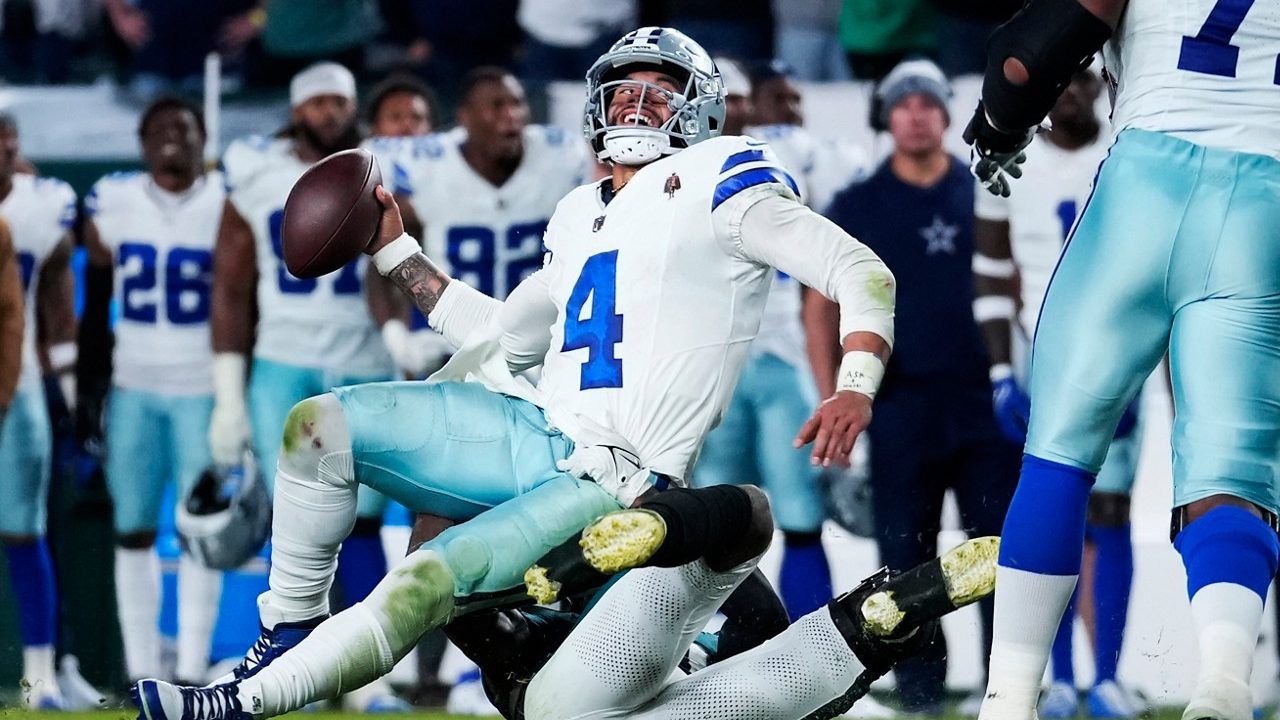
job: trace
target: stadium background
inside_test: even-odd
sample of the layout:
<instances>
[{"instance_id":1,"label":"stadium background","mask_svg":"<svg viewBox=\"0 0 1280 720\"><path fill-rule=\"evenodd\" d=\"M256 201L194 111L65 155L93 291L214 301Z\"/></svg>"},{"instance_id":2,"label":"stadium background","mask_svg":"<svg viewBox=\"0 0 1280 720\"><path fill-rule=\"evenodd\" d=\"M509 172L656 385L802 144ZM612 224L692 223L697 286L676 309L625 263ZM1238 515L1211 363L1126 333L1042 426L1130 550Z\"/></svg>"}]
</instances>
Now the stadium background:
<instances>
[{"instance_id":1,"label":"stadium background","mask_svg":"<svg viewBox=\"0 0 1280 720\"><path fill-rule=\"evenodd\" d=\"M0 41L1 110L13 113L20 124L23 153L42 173L68 181L82 199L92 183L109 171L140 168L135 128L143 103L129 83L128 60L120 61L120 41L111 39L107 18L74 49L65 83L36 83L31 57L23 55L23 13L31 9L28 0L0 0L6 22ZM1169 472L1169 399L1162 372L1157 372L1143 396L1143 450L1133 502L1135 573L1128 630L1120 666L1120 677L1159 706L1185 700L1194 671L1194 646L1182 564L1168 543ZM58 463L50 504L50 534L55 551L62 601L62 643L79 658L85 677L99 686L119 687L123 672L111 581L112 543L110 502L101 478L74 462ZM819 138L844 138L878 161L889 150L884 138L877 138L866 122L874 83L853 80L834 82L800 82L807 130ZM220 97L218 130L205 156L215 159L235 137L272 132L288 114L287 102L281 89L234 89ZM976 612L971 609L946 619L951 661L947 682L957 690L973 688L980 678ZM875 545L827 523L823 540L830 553L837 592L877 567ZM573 133L579 132L582 86L579 81L560 81L530 94L536 120L558 125ZM12 594L7 583L0 583L0 689L16 688L21 664ZM1255 696L1272 701L1276 694L1275 627L1266 627L1254 674ZM981 80L970 72L954 76L953 119L967 117L976 101ZM166 587L171 592L178 547L171 531L163 532L159 547L166 564ZM257 618L232 618L215 639L252 637ZM680 3L639 3L639 21L658 21ZM968 156L960 135L963 122L952 122L947 147L957 156ZM954 507L948 507L943 546L960 541ZM260 560L241 571L245 585L261 584L266 565ZM394 42L385 31L367 47L370 55L385 52ZM388 548L403 548L404 527L386 529ZM453 100L445 90L436 113L447 127ZM1090 665L1083 633L1077 633L1077 668ZM761 566L776 578L779 542ZM363 88L386 72L372 64L361 76ZM476 1L494 12L509 11L514 3ZM944 16L938 20L940 35L950 28ZM61 458L74 457L66 447L56 451ZM172 607L168 607L170 632L175 624ZM243 648L216 647L228 655Z\"/></svg>"}]
</instances>

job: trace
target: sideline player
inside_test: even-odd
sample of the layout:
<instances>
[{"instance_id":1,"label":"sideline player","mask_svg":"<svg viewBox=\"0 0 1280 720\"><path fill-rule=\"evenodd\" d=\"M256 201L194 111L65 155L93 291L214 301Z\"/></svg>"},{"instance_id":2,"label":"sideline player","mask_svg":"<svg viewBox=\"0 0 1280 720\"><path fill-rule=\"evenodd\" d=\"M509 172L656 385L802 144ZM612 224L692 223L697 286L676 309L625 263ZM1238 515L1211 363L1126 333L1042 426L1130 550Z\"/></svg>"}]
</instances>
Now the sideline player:
<instances>
[{"instance_id":1,"label":"sideline player","mask_svg":"<svg viewBox=\"0 0 1280 720\"><path fill-rule=\"evenodd\" d=\"M1053 129L1027 148L1028 157L1018 191L1006 199L981 191L976 197L975 311L991 361L997 415L1003 431L1013 442L1025 443L1028 402L1025 393L1029 348L1046 288L1065 241L1091 189L1091 181L1112 140L1093 109L1101 89L1100 77L1089 70L1077 73L1048 115ZM1115 678L1126 621L1133 568L1129 521L1130 494L1136 473L1141 438L1136 429L1136 399L1120 423L1090 496L1086 534L1089 547L1097 550L1091 599L1096 609L1095 680L1087 698L1091 717L1126 718L1138 712ZM1053 646L1053 681L1040 704L1040 715L1045 718L1075 718L1080 706L1072 664L1072 643L1075 599L1060 624Z\"/></svg>"},{"instance_id":2,"label":"sideline player","mask_svg":"<svg viewBox=\"0 0 1280 720\"><path fill-rule=\"evenodd\" d=\"M215 402L209 436L214 462L225 465L238 464L251 427L254 446L269 483L273 480L281 432L292 404L338 385L386 380L395 370L377 328L403 306L388 283L366 271L367 261L357 258L338 271L314 280L292 277L283 263L280 232L285 200L295 181L310 165L330 154L359 145L354 76L341 65L326 62L313 65L297 74L290 83L291 123L274 137L234 141L222 158L228 192L216 246L211 319ZM354 529L343 545L337 572L347 604L363 599L385 574L386 562L379 535L386 498L366 489L360 493L360 508ZM357 704L380 701L386 694L357 698ZM256 295L256 336L253 322ZM252 351L252 372L247 365Z\"/></svg>"},{"instance_id":3,"label":"sideline player","mask_svg":"<svg viewBox=\"0 0 1280 720\"><path fill-rule=\"evenodd\" d=\"M158 627L162 576L154 546L164 488L173 480L181 497L210 463L208 433L213 397L209 321L214 243L226 196L220 172L205 173L201 154L207 137L199 109L183 100L165 99L151 104L142 115L138 132L147 171L110 174L97 182L86 199L85 241L91 264L115 275L115 299L119 308L112 362L112 386L105 419L107 484L113 500L116 537L115 570L117 605L128 675L133 680L156 675L161 670L161 642ZM221 575L183 553L178 564L179 627L176 677L197 684L205 682L221 587Z\"/></svg>"},{"instance_id":4,"label":"sideline player","mask_svg":"<svg viewBox=\"0 0 1280 720\"><path fill-rule=\"evenodd\" d=\"M581 183L586 160L581 141L552 126L531 124L523 86L509 71L495 67L478 67L461 79L456 129L447 133L374 142L375 152L391 161L394 193L404 199L423 228L423 247L428 256L439 260L442 270L500 301L542 264L542 236L558 201ZM420 376L437 369L454 349L427 327L420 313L415 313L414 336L401 338L392 325L383 329L394 355L412 360L411 375Z\"/></svg>"},{"instance_id":5,"label":"sideline player","mask_svg":"<svg viewBox=\"0 0 1280 720\"><path fill-rule=\"evenodd\" d=\"M1184 719L1246 720L1253 716L1249 679L1267 589L1280 561L1276 516L1280 467L1280 274L1280 104L1275 68L1280 15L1248 2L1129 0L1034 0L992 36L981 104L966 134L975 144L975 171L994 193L1008 194L1026 143L1073 74L1106 42L1106 68L1116 85L1113 122L1118 134L1048 288L1035 336L1030 386L1032 408L1022 475L1004 527L990 680L982 720L1032 719L1052 638L1077 581L1090 490L1124 410L1161 357L1169 353L1176 416L1173 430L1174 546L1182 556L1200 653L1197 679Z\"/></svg>"},{"instance_id":6,"label":"sideline player","mask_svg":"<svg viewBox=\"0 0 1280 720\"><path fill-rule=\"evenodd\" d=\"M811 466L807 451L793 446L791 432L809 416L817 401L812 372L805 354L805 329L801 323L801 288L792 278L777 272L771 284L760 326L738 385L720 423L705 439L694 474L694 483L701 486L729 483L762 485L769 493L773 515L785 541L779 584L780 593L790 618L800 618L829 601L833 594L827 557L820 541L825 511L817 469ZM752 88L734 60L722 59L715 61L725 81L726 109L723 135L732 136L747 134L746 124L753 115ZM809 188L805 176L796 172L811 170L811 159L794 154L790 159L770 141L770 148L777 152L783 167L795 178L803 201ZM787 139L793 127L788 125L774 134Z\"/></svg>"},{"instance_id":7,"label":"sideline player","mask_svg":"<svg viewBox=\"0 0 1280 720\"><path fill-rule=\"evenodd\" d=\"M647 490L686 476L703 436L728 400L756 329L774 265L836 299L841 308L846 354L839 388L801 429L796 441L815 443L814 457L827 464L845 457L866 422L892 338L893 279L873 253L797 202L792 183L763 144L746 138L716 138L723 118L723 90L711 59L691 40L672 29L646 28L629 34L601 59L590 89L586 121L595 152L613 163L613 176L576 189L559 204L547 230L548 261L501 304L441 272L420 253L416 240L402 235L391 194L379 192L388 206L374 263L408 293L442 333L463 348L436 378L484 380L347 387L300 404L292 414L277 479L275 538L285 538L294 558L275 550L271 591L261 605L264 628L323 615L330 559L347 527L357 483L373 483L414 509L429 507L462 519L498 501L503 503L427 543L398 566L366 601L331 618L298 644L268 630L244 664L244 681L209 689L179 688L146 680L134 689L150 714L185 704L197 714L277 714L380 675L425 631L513 586L526 566L608 509L630 505ZM664 523L665 516L640 511L606 526L605 539L680 537L685 527ZM605 543L595 549L617 568L644 558ZM726 486L684 492L743 499L745 490ZM543 372L536 388L512 373L541 364Z\"/></svg>"},{"instance_id":8,"label":"sideline player","mask_svg":"<svg viewBox=\"0 0 1280 720\"><path fill-rule=\"evenodd\" d=\"M366 114L371 136L375 138L396 137L410 137L428 134L434 129L437 110L434 95L430 88L415 76L404 74L393 74L371 89Z\"/></svg>"},{"instance_id":9,"label":"sideline player","mask_svg":"<svg viewBox=\"0 0 1280 720\"><path fill-rule=\"evenodd\" d=\"M0 220L0 350L0 406L0 429L15 396L22 365L22 346L25 323L24 318L23 288L18 259L7 224Z\"/></svg>"},{"instance_id":10,"label":"sideline player","mask_svg":"<svg viewBox=\"0 0 1280 720\"><path fill-rule=\"evenodd\" d=\"M45 534L48 490L51 476L51 430L41 379L41 367L73 367L75 360L75 322L72 277L70 267L72 240L69 232L76 215L76 193L63 181L16 172L19 149L19 132L13 116L0 114L0 219L7 223L13 241L25 296L26 318L22 349L22 367L17 390L0 432L0 540L5 546L12 588L17 600L23 655L24 702L33 709L61 709L63 702L55 674L56 617L58 605L53 568Z\"/></svg>"}]
</instances>

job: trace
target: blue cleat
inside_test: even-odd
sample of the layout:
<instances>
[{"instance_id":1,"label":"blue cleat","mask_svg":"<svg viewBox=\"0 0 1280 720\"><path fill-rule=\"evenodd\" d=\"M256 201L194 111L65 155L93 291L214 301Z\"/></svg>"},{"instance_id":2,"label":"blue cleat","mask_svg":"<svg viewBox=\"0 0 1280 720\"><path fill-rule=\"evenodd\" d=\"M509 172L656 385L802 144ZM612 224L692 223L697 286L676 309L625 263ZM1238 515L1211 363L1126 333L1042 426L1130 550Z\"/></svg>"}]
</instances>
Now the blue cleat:
<instances>
[{"instance_id":1,"label":"blue cleat","mask_svg":"<svg viewBox=\"0 0 1280 720\"><path fill-rule=\"evenodd\" d=\"M138 720L253 720L253 716L242 709L235 684L229 684L200 688L178 686L158 680L146 679L134 684L130 690L131 701L139 708Z\"/></svg>"},{"instance_id":2,"label":"blue cleat","mask_svg":"<svg viewBox=\"0 0 1280 720\"><path fill-rule=\"evenodd\" d=\"M285 652L301 643L328 615L301 622L278 623L270 630L260 624L260 636L246 654L244 660L233 668L232 672L220 677L213 682L208 687L236 682L253 676Z\"/></svg>"},{"instance_id":3,"label":"blue cleat","mask_svg":"<svg viewBox=\"0 0 1280 720\"><path fill-rule=\"evenodd\" d=\"M1134 703L1126 692L1114 681L1109 680L1095 685L1088 693L1088 705L1089 715L1094 718L1103 718L1115 720L1129 720L1139 715L1139 709L1134 707Z\"/></svg>"}]
</instances>

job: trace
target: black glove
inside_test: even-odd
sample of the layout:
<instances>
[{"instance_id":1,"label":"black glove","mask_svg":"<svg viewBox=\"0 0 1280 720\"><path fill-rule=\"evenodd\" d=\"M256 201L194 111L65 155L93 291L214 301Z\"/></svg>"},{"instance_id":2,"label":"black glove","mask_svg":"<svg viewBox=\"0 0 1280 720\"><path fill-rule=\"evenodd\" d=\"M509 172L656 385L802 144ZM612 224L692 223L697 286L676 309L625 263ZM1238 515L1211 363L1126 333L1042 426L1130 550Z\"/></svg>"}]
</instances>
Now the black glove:
<instances>
[{"instance_id":1,"label":"black glove","mask_svg":"<svg viewBox=\"0 0 1280 720\"><path fill-rule=\"evenodd\" d=\"M970 170L985 189L997 196L1009 197L1011 188L1011 180L1022 176L1021 164L1027 159L1024 150L1034 136L1036 127L1010 133L991 125L983 104L979 102L974 115L964 130L963 139L972 146Z\"/></svg>"}]
</instances>

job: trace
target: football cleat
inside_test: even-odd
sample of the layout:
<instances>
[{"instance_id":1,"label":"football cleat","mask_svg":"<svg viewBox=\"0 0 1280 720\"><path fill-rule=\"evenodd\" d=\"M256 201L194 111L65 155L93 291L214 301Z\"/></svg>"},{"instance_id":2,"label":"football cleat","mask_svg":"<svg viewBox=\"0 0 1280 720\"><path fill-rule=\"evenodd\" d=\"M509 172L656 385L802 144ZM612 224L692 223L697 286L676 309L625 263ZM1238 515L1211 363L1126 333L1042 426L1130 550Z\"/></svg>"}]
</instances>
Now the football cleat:
<instances>
[{"instance_id":1,"label":"football cleat","mask_svg":"<svg viewBox=\"0 0 1280 720\"><path fill-rule=\"evenodd\" d=\"M527 570L524 576L527 593L539 603L548 604L562 597L600 586L612 574L641 565L655 554L666 538L666 523L658 514L648 510L634 509L610 513L586 528L579 539L569 541L554 549Z\"/></svg>"},{"instance_id":2,"label":"football cleat","mask_svg":"<svg viewBox=\"0 0 1280 720\"><path fill-rule=\"evenodd\" d=\"M1251 720L1253 716L1251 689L1248 683L1225 675L1218 675L1210 678L1201 677L1182 716L1182 720Z\"/></svg>"},{"instance_id":3,"label":"football cleat","mask_svg":"<svg viewBox=\"0 0 1280 720\"><path fill-rule=\"evenodd\" d=\"M998 537L982 537L969 540L937 558L887 580L882 587L866 597L859 608L863 628L872 635L884 638L895 636L985 597L994 591L996 563L1000 545Z\"/></svg>"},{"instance_id":4,"label":"football cleat","mask_svg":"<svg viewBox=\"0 0 1280 720\"><path fill-rule=\"evenodd\" d=\"M137 720L253 720L253 716L241 708L235 683L202 688L176 686L159 680L147 679L135 683L130 690L131 701L139 708Z\"/></svg>"},{"instance_id":5,"label":"football cleat","mask_svg":"<svg viewBox=\"0 0 1280 720\"><path fill-rule=\"evenodd\" d=\"M259 637L247 652L245 658L229 673L215 680L209 687L231 683L251 677L268 665L285 652L302 642L328 616L321 616L310 620L290 623L282 622L269 629L261 625Z\"/></svg>"},{"instance_id":6,"label":"football cleat","mask_svg":"<svg viewBox=\"0 0 1280 720\"><path fill-rule=\"evenodd\" d=\"M1039 715L1042 720L1064 720L1077 717L1080 709L1079 695L1075 687L1068 683L1060 681L1055 681L1049 686L1040 702L1039 709Z\"/></svg>"}]
</instances>

